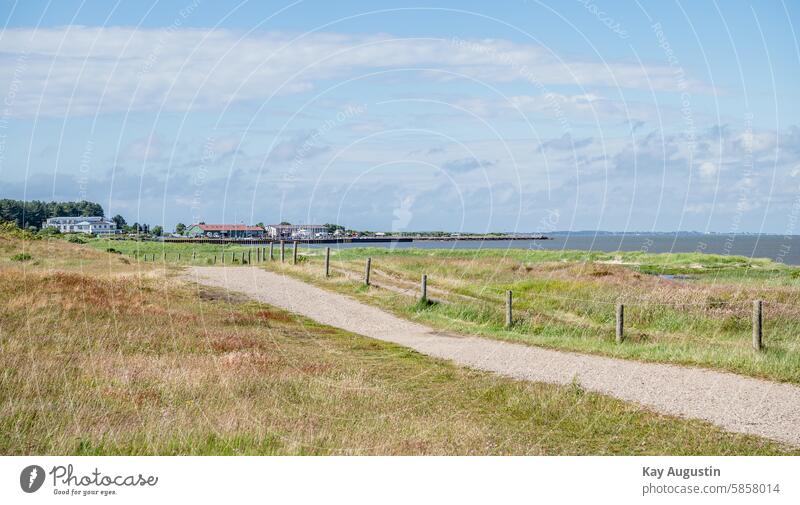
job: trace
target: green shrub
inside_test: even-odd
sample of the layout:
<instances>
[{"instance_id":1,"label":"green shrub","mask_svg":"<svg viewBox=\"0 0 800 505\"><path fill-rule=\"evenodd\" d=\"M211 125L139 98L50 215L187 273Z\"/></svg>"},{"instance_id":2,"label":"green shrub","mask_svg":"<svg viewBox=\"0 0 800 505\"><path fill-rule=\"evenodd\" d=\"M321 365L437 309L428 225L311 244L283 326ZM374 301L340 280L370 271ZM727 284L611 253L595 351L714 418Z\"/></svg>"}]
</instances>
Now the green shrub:
<instances>
[{"instance_id":1,"label":"green shrub","mask_svg":"<svg viewBox=\"0 0 800 505\"><path fill-rule=\"evenodd\" d=\"M38 231L37 234L40 237L50 237L62 235L58 228L51 226L46 226Z\"/></svg>"},{"instance_id":2,"label":"green shrub","mask_svg":"<svg viewBox=\"0 0 800 505\"><path fill-rule=\"evenodd\" d=\"M110 247L106 249L106 252L114 254L122 254L122 252L115 249L116 248Z\"/></svg>"},{"instance_id":3,"label":"green shrub","mask_svg":"<svg viewBox=\"0 0 800 505\"><path fill-rule=\"evenodd\" d=\"M39 240L41 237L27 230L20 229L15 222L0 222L0 236L5 236L25 240Z\"/></svg>"},{"instance_id":4,"label":"green shrub","mask_svg":"<svg viewBox=\"0 0 800 505\"><path fill-rule=\"evenodd\" d=\"M31 255L27 253L19 253L12 256L11 255L11 260L13 261L17 261L21 262L28 261L32 259Z\"/></svg>"},{"instance_id":5,"label":"green shrub","mask_svg":"<svg viewBox=\"0 0 800 505\"><path fill-rule=\"evenodd\" d=\"M78 235L70 235L68 239L67 238L68 242L79 244L85 244L86 242L83 237L82 237Z\"/></svg>"}]
</instances>

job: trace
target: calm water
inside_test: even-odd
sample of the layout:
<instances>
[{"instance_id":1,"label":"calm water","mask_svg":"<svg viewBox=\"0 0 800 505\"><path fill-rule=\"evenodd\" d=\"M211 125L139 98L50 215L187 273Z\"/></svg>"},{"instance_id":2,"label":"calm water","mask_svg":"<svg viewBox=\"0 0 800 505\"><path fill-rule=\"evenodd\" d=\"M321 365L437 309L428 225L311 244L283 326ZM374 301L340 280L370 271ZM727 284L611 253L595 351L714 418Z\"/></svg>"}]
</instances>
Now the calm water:
<instances>
[{"instance_id":1,"label":"calm water","mask_svg":"<svg viewBox=\"0 0 800 505\"><path fill-rule=\"evenodd\" d=\"M643 251L653 253L676 252L700 252L761 258L767 258L793 265L800 265L800 236L787 237L772 235L739 235L735 236L717 235L674 236L664 235L604 235L595 237L594 236L553 236L551 240L521 241L417 241L409 243L337 244L330 245L334 248L367 247L446 249L462 249L503 248L541 250L579 250L608 252L623 251Z\"/></svg>"}]
</instances>

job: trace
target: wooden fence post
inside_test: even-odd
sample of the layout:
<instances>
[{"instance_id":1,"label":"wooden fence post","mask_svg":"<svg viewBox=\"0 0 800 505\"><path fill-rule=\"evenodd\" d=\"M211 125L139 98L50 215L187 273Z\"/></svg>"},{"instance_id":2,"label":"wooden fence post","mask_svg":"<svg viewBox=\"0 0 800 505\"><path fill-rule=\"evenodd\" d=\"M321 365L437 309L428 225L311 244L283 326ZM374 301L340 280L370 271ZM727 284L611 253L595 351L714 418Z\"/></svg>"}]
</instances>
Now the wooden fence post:
<instances>
[{"instance_id":1,"label":"wooden fence post","mask_svg":"<svg viewBox=\"0 0 800 505\"><path fill-rule=\"evenodd\" d=\"M421 300L423 303L427 302L427 274L422 274L421 279Z\"/></svg>"},{"instance_id":2,"label":"wooden fence post","mask_svg":"<svg viewBox=\"0 0 800 505\"><path fill-rule=\"evenodd\" d=\"M196 259L196 251L193 251L192 256L192 261L194 262Z\"/></svg>"},{"instance_id":3,"label":"wooden fence post","mask_svg":"<svg viewBox=\"0 0 800 505\"><path fill-rule=\"evenodd\" d=\"M294 241L293 244L293 265L296 265L297 263L298 241Z\"/></svg>"},{"instance_id":4,"label":"wooden fence post","mask_svg":"<svg viewBox=\"0 0 800 505\"><path fill-rule=\"evenodd\" d=\"M252 250L250 248L248 251L248 256L247 254L248 258L248 264L251 264L251 254Z\"/></svg>"},{"instance_id":5,"label":"wooden fence post","mask_svg":"<svg viewBox=\"0 0 800 505\"><path fill-rule=\"evenodd\" d=\"M217 256L216 254L214 255L213 264L216 264L217 260Z\"/></svg>"},{"instance_id":6,"label":"wooden fence post","mask_svg":"<svg viewBox=\"0 0 800 505\"><path fill-rule=\"evenodd\" d=\"M753 302L752 329L752 343L754 350L761 351L763 347L762 344L762 300L757 300Z\"/></svg>"},{"instance_id":7,"label":"wooden fence post","mask_svg":"<svg viewBox=\"0 0 800 505\"><path fill-rule=\"evenodd\" d=\"M369 256L366 260L365 269L365 276L364 281L366 286L370 286L370 277L371 263L371 259Z\"/></svg>"},{"instance_id":8,"label":"wooden fence post","mask_svg":"<svg viewBox=\"0 0 800 505\"><path fill-rule=\"evenodd\" d=\"M178 256L178 262L180 262L181 258L181 254L179 251Z\"/></svg>"},{"instance_id":9,"label":"wooden fence post","mask_svg":"<svg viewBox=\"0 0 800 505\"><path fill-rule=\"evenodd\" d=\"M616 340L617 344L623 343L624 333L624 305L620 303L616 307Z\"/></svg>"},{"instance_id":10,"label":"wooden fence post","mask_svg":"<svg viewBox=\"0 0 800 505\"><path fill-rule=\"evenodd\" d=\"M260 263L261 261L261 253L262 249L263 248L259 247L257 249L257 262Z\"/></svg>"},{"instance_id":11,"label":"wooden fence post","mask_svg":"<svg viewBox=\"0 0 800 505\"><path fill-rule=\"evenodd\" d=\"M274 257L273 250L274 242L270 242L269 247L269 260L272 261L273 261Z\"/></svg>"},{"instance_id":12,"label":"wooden fence post","mask_svg":"<svg viewBox=\"0 0 800 505\"><path fill-rule=\"evenodd\" d=\"M505 324L506 328L510 328L513 323L513 313L512 311L513 295L511 290L507 290L506 295L506 319Z\"/></svg>"},{"instance_id":13,"label":"wooden fence post","mask_svg":"<svg viewBox=\"0 0 800 505\"><path fill-rule=\"evenodd\" d=\"M282 240L281 239L280 246L280 254L281 262L284 263L285 261L285 242Z\"/></svg>"},{"instance_id":14,"label":"wooden fence post","mask_svg":"<svg viewBox=\"0 0 800 505\"><path fill-rule=\"evenodd\" d=\"M330 276L330 247L326 247L325 258L325 276L326 278Z\"/></svg>"}]
</instances>

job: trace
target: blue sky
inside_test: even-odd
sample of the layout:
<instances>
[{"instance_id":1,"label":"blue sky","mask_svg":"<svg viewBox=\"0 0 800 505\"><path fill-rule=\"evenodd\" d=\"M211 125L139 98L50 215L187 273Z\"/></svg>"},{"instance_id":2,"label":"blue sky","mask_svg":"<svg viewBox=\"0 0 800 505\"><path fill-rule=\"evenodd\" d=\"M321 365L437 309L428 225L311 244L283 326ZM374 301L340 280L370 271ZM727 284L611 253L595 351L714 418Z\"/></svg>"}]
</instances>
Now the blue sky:
<instances>
[{"instance_id":1,"label":"blue sky","mask_svg":"<svg viewBox=\"0 0 800 505\"><path fill-rule=\"evenodd\" d=\"M608 1L514 2L217 2L189 0L145 2L1 2L0 197L95 201L133 221L172 226L178 222L338 222L355 228L394 231L443 229L469 231L634 230L796 233L800 207L799 49L796 34L800 24L796 2L612 2Z\"/></svg>"}]
</instances>

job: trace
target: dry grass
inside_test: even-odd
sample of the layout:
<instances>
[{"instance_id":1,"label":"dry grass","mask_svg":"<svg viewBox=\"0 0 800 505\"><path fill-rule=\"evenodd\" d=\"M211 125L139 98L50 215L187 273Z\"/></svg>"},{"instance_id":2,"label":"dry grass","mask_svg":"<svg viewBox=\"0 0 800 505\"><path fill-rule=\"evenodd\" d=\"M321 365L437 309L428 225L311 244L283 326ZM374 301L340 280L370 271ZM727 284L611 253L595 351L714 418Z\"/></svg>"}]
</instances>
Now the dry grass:
<instances>
[{"instance_id":1,"label":"dry grass","mask_svg":"<svg viewBox=\"0 0 800 505\"><path fill-rule=\"evenodd\" d=\"M705 423L665 417L582 389L519 382L455 367L396 346L337 331L225 292L182 283L158 268L118 262L118 255L92 251L69 243L24 243L35 264L18 265L0 260L0 407L0 454L777 454L787 450L762 439L725 433ZM19 252L24 244L5 240L1 253Z\"/></svg>"}]
</instances>

